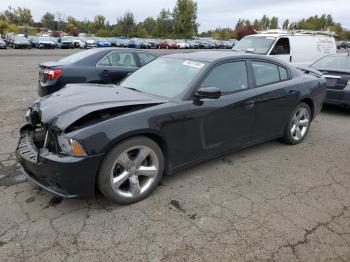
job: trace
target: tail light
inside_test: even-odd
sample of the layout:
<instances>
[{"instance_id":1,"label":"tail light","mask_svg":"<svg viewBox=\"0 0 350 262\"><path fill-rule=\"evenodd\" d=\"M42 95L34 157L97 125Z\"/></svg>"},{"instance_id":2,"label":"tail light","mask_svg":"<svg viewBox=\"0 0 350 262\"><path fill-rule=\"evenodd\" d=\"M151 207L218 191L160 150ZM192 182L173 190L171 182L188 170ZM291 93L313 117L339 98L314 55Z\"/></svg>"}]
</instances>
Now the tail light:
<instances>
[{"instance_id":1,"label":"tail light","mask_svg":"<svg viewBox=\"0 0 350 262\"><path fill-rule=\"evenodd\" d=\"M45 69L44 71L44 75L45 74L47 75L47 79L50 80L56 79L60 77L62 74L62 70L58 69Z\"/></svg>"}]
</instances>

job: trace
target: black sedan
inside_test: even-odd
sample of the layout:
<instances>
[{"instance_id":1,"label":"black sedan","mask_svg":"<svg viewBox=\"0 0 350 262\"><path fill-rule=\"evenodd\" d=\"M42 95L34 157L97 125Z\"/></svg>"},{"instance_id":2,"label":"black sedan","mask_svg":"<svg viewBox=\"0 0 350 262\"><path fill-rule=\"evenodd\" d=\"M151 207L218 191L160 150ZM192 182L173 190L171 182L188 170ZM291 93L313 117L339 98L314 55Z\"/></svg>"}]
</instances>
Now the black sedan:
<instances>
[{"instance_id":1,"label":"black sedan","mask_svg":"<svg viewBox=\"0 0 350 262\"><path fill-rule=\"evenodd\" d=\"M298 144L304 139L309 130L310 124L320 110L325 96L326 80L317 74L306 74L278 60L264 56L213 51L183 54L168 55L157 59L136 71L125 79L120 85L74 84L67 86L63 89L34 103L26 114L28 123L20 129L20 138L16 153L25 173L31 181L54 193L65 197L88 196L93 195L97 187L108 199L123 204L135 202L144 198L154 190L164 173L169 174L190 166L254 144L282 137L287 144Z\"/></svg>"},{"instance_id":2,"label":"black sedan","mask_svg":"<svg viewBox=\"0 0 350 262\"><path fill-rule=\"evenodd\" d=\"M111 83L117 83L130 73L147 63L155 59L158 55L153 53L127 49L109 48L102 49L92 49L80 52L54 62L47 62L39 65L39 75L38 90L39 96L44 96L57 91L69 83L100 83L104 84Z\"/></svg>"},{"instance_id":3,"label":"black sedan","mask_svg":"<svg viewBox=\"0 0 350 262\"><path fill-rule=\"evenodd\" d=\"M341 53L337 54L329 55L320 59L311 66L316 69L323 73L325 78L327 79L327 93L325 103L348 107L350 107L350 55L347 53Z\"/></svg>"}]
</instances>

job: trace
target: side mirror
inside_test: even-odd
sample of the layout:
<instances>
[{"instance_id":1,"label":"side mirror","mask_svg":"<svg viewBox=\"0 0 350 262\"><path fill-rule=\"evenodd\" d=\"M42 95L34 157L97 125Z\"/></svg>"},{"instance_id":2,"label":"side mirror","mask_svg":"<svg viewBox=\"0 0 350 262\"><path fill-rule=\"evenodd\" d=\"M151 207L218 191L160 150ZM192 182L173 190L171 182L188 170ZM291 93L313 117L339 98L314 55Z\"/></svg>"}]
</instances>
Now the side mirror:
<instances>
[{"instance_id":1,"label":"side mirror","mask_svg":"<svg viewBox=\"0 0 350 262\"><path fill-rule=\"evenodd\" d=\"M220 98L221 94L221 90L215 87L201 87L203 88L199 88L195 94L195 97L200 98L198 99L205 98L212 99L216 99Z\"/></svg>"}]
</instances>

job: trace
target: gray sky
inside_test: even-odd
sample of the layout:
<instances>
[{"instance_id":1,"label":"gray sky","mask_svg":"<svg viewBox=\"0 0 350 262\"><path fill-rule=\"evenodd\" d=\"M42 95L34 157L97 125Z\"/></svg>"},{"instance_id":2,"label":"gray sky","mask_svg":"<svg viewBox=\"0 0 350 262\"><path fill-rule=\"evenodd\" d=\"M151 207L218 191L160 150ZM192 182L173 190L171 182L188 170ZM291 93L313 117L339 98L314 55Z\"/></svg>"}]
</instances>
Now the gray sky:
<instances>
[{"instance_id":1,"label":"gray sky","mask_svg":"<svg viewBox=\"0 0 350 262\"><path fill-rule=\"evenodd\" d=\"M302 18L317 14L331 13L335 20L342 23L344 27L350 29L350 4L349 0L262 0L247 0L243 1L229 0L197 0L198 4L198 20L200 24L199 32L218 27L233 27L239 18L250 19L261 18L263 14L279 17L280 25L286 17L292 21L296 21ZM76 18L81 20L85 18L92 20L96 14L103 14L111 24L116 23L116 18L122 15L129 10L133 12L137 21L142 21L145 17L150 16L156 17L162 8L173 8L176 0L106 0L102 1L90 0L0 0L0 10L4 10L10 5L14 7L20 6L30 8L35 21L39 21L42 15L47 11L54 13L59 12L66 16L71 15Z\"/></svg>"}]
</instances>

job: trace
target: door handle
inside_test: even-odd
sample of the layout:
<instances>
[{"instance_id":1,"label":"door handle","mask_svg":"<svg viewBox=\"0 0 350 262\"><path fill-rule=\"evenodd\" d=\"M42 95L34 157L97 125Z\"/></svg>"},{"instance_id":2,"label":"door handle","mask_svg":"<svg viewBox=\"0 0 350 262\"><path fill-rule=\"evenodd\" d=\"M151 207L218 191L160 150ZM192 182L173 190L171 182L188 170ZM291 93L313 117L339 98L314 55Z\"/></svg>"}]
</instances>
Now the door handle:
<instances>
[{"instance_id":1,"label":"door handle","mask_svg":"<svg viewBox=\"0 0 350 262\"><path fill-rule=\"evenodd\" d=\"M109 71L107 70L103 70L103 74L106 75L108 75Z\"/></svg>"},{"instance_id":2,"label":"door handle","mask_svg":"<svg viewBox=\"0 0 350 262\"><path fill-rule=\"evenodd\" d=\"M289 91L290 94L294 94L298 91L296 89L292 89L290 90Z\"/></svg>"},{"instance_id":3,"label":"door handle","mask_svg":"<svg viewBox=\"0 0 350 262\"><path fill-rule=\"evenodd\" d=\"M249 100L251 101L247 101L245 104L245 107L248 108L253 108L255 104L255 101L253 100Z\"/></svg>"}]
</instances>

